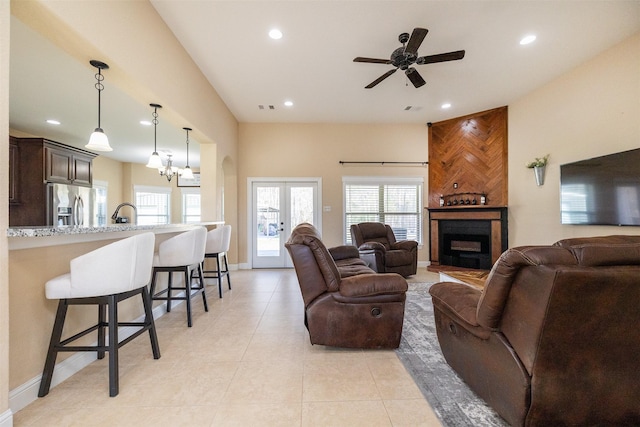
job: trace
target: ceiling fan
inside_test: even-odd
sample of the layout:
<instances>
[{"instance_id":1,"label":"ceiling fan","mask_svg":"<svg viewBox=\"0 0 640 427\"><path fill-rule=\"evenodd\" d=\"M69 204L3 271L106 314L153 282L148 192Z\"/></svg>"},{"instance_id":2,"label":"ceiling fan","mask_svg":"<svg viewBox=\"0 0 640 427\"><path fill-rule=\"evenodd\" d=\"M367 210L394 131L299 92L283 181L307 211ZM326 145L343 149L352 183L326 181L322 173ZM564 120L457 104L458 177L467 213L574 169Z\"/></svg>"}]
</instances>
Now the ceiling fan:
<instances>
[{"instance_id":1,"label":"ceiling fan","mask_svg":"<svg viewBox=\"0 0 640 427\"><path fill-rule=\"evenodd\" d=\"M461 50L433 55L418 57L418 49L428 32L428 30L423 28L414 28L411 36L407 33L401 33L397 39L404 45L394 50L389 59L381 59L361 57L356 57L353 61L358 62L384 64L388 64L392 65L396 68L390 70L369 84L365 88L369 89L374 87L394 73L399 69L404 70L407 77L416 88L423 86L425 81L416 69L410 66L414 64L419 65L442 62L464 59L465 51Z\"/></svg>"}]
</instances>

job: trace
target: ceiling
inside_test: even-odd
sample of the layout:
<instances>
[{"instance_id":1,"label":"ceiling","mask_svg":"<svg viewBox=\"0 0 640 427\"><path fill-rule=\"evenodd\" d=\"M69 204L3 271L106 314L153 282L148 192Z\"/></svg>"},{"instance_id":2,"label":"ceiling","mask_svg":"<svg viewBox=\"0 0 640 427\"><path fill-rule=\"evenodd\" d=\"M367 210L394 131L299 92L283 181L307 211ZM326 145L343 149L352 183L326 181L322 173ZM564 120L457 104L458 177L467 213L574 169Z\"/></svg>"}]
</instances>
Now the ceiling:
<instances>
[{"instance_id":1,"label":"ceiling","mask_svg":"<svg viewBox=\"0 0 640 427\"><path fill-rule=\"evenodd\" d=\"M522 96L584 62L640 30L640 1L365 1L361 0L345 1L199 1L151 0L152 4L222 98L239 122L304 123L420 123L435 122L513 103ZM97 101L93 74L87 75L87 66L72 59L12 17L11 46L10 127L81 146L96 125ZM103 98L103 125L115 150L105 155L124 161L145 162L153 143L153 128L139 126L139 120L151 120L151 107L140 105L114 87L110 87L106 77ZM397 72L372 89L363 88L393 66L352 62L358 56L387 59L400 44L398 34L422 27L430 30L417 53L422 56L464 49L466 54L463 60L415 66L427 83L416 90L402 72ZM157 148L171 150L184 163L185 132L164 122L160 111ZM62 117L63 124L53 129L42 121L50 115ZM198 166L198 143L190 145L191 166ZM280 40L271 40L266 33L277 26L284 35ZM520 38L535 33L537 41L521 47ZM74 103L58 102L68 93L74 93ZM294 102L292 107L283 106L286 99ZM452 104L449 109L441 109L443 102ZM46 70L57 69L65 72L50 73Z\"/></svg>"}]
</instances>

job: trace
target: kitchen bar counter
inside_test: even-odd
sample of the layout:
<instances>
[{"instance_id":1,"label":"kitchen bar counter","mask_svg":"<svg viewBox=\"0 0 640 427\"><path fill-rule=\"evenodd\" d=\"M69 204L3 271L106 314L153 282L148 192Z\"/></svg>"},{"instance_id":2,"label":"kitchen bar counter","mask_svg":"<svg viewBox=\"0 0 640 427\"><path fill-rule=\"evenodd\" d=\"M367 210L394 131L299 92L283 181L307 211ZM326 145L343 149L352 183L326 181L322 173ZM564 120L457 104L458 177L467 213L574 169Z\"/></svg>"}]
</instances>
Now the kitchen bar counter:
<instances>
[{"instance_id":1,"label":"kitchen bar counter","mask_svg":"<svg viewBox=\"0 0 640 427\"><path fill-rule=\"evenodd\" d=\"M134 225L129 223L100 226L63 226L55 227L51 226L15 227L10 227L7 231L9 250L13 250L78 243L101 240L119 239L146 231L150 231L156 234L174 233L188 230L196 226L215 226L224 224L224 220L189 224Z\"/></svg>"},{"instance_id":2,"label":"kitchen bar counter","mask_svg":"<svg viewBox=\"0 0 640 427\"><path fill-rule=\"evenodd\" d=\"M215 227L225 221L147 226L128 224L117 224L101 227L14 227L7 230L9 269L9 381L11 407L16 410L35 400L57 308L57 300L50 300L45 297L45 283L52 278L69 272L69 264L71 260L110 243L134 235L151 231L156 235L156 248L163 241L197 226ZM73 306L69 312L65 325L70 334L95 324L95 311ZM92 361L96 356L91 353L80 353L75 355L60 355L57 361L62 367L59 371L68 376ZM134 321L143 315L141 304L125 304L118 307L120 318ZM89 344L96 337L92 334L86 339Z\"/></svg>"}]
</instances>

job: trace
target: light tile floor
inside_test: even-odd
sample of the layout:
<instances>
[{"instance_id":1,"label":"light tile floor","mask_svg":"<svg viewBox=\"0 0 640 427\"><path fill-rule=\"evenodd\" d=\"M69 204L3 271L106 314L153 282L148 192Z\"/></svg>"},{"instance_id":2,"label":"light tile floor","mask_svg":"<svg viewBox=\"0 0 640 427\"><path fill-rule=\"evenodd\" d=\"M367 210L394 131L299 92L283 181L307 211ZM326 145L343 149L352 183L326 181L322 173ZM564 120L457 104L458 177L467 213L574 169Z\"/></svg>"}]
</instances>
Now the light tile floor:
<instances>
[{"instance_id":1,"label":"light tile floor","mask_svg":"<svg viewBox=\"0 0 640 427\"><path fill-rule=\"evenodd\" d=\"M394 351L338 349L310 344L303 322L303 304L294 270L243 270L231 272L232 290L225 289L223 299L218 298L217 286L207 286L209 313L204 312L200 295L193 299L194 325L187 328L184 303L156 320L162 357L154 361L146 334L120 348L120 394L112 399L108 395L108 377L107 358L93 363L52 390L49 395L38 400L14 415L14 426L323 426L441 426L435 415ZM437 281L438 276L422 268L418 275L410 277L409 282Z\"/></svg>"}]
</instances>

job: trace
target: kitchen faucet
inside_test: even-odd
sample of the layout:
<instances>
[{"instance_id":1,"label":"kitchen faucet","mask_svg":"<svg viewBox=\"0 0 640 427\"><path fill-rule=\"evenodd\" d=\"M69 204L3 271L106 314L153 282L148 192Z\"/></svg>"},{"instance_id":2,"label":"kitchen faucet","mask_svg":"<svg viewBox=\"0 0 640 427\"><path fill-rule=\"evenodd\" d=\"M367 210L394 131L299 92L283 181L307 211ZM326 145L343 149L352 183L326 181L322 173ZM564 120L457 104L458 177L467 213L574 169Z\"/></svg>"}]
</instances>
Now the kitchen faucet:
<instances>
[{"instance_id":1,"label":"kitchen faucet","mask_svg":"<svg viewBox=\"0 0 640 427\"><path fill-rule=\"evenodd\" d=\"M118 214L120 209L124 206L128 206L132 208L133 208L135 216L135 220L134 224L137 224L137 210L136 206L128 202L124 202L117 206L116 210L115 211L111 217L112 219L113 220L117 222Z\"/></svg>"}]
</instances>

